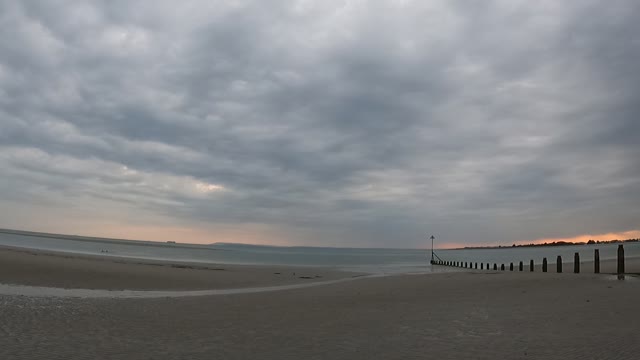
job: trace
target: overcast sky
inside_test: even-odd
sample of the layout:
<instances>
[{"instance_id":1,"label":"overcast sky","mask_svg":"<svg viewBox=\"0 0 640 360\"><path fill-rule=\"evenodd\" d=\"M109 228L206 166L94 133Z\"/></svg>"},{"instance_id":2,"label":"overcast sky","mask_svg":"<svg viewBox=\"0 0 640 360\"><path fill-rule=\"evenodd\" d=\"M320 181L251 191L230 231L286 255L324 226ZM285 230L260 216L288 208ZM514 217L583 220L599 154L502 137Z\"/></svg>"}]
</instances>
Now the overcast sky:
<instances>
[{"instance_id":1,"label":"overcast sky","mask_svg":"<svg viewBox=\"0 0 640 360\"><path fill-rule=\"evenodd\" d=\"M424 247L433 233L442 244L497 244L581 236L640 236L640 1L423 1L278 1L127 1L0 1L0 227L80 234L191 242L238 242L333 246Z\"/></svg>"}]
</instances>

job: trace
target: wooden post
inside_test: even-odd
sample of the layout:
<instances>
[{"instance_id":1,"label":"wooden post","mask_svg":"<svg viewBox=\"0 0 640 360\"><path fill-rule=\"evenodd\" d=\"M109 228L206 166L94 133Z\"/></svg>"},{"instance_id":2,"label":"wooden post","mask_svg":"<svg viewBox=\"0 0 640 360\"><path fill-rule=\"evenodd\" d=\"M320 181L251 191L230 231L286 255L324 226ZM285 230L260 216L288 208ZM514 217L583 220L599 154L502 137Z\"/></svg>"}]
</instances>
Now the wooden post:
<instances>
[{"instance_id":1,"label":"wooden post","mask_svg":"<svg viewBox=\"0 0 640 360\"><path fill-rule=\"evenodd\" d=\"M485 269L484 268L484 263L481 263L481 270Z\"/></svg>"},{"instance_id":2,"label":"wooden post","mask_svg":"<svg viewBox=\"0 0 640 360\"><path fill-rule=\"evenodd\" d=\"M594 273L596 273L596 274L600 273L600 262L599 249L595 249L594 252Z\"/></svg>"},{"instance_id":3,"label":"wooden post","mask_svg":"<svg viewBox=\"0 0 640 360\"><path fill-rule=\"evenodd\" d=\"M562 258L561 256L557 256L557 273L562 273Z\"/></svg>"},{"instance_id":4,"label":"wooden post","mask_svg":"<svg viewBox=\"0 0 640 360\"><path fill-rule=\"evenodd\" d=\"M543 258L542 270L543 272L547 272L547 258L545 258L547 257Z\"/></svg>"},{"instance_id":5,"label":"wooden post","mask_svg":"<svg viewBox=\"0 0 640 360\"><path fill-rule=\"evenodd\" d=\"M522 272L523 270L523 263L521 260L519 263L519 271Z\"/></svg>"},{"instance_id":6,"label":"wooden post","mask_svg":"<svg viewBox=\"0 0 640 360\"><path fill-rule=\"evenodd\" d=\"M618 257L617 270L618 278L620 279L624 279L625 268L624 249L622 244L621 243L618 247L618 251L617 253Z\"/></svg>"},{"instance_id":7,"label":"wooden post","mask_svg":"<svg viewBox=\"0 0 640 360\"><path fill-rule=\"evenodd\" d=\"M475 265L475 269L478 269L478 264L476 261Z\"/></svg>"},{"instance_id":8,"label":"wooden post","mask_svg":"<svg viewBox=\"0 0 640 360\"><path fill-rule=\"evenodd\" d=\"M487 263L486 268L488 271L490 268L490 263Z\"/></svg>"},{"instance_id":9,"label":"wooden post","mask_svg":"<svg viewBox=\"0 0 640 360\"><path fill-rule=\"evenodd\" d=\"M513 262L511 262L510 265L510 271L513 271L514 269Z\"/></svg>"},{"instance_id":10,"label":"wooden post","mask_svg":"<svg viewBox=\"0 0 640 360\"><path fill-rule=\"evenodd\" d=\"M504 271L505 269L505 265L503 264L501 264L501 271Z\"/></svg>"},{"instance_id":11,"label":"wooden post","mask_svg":"<svg viewBox=\"0 0 640 360\"><path fill-rule=\"evenodd\" d=\"M534 272L534 262L532 258L530 261L530 272Z\"/></svg>"},{"instance_id":12,"label":"wooden post","mask_svg":"<svg viewBox=\"0 0 640 360\"><path fill-rule=\"evenodd\" d=\"M468 268L468 264L466 261L464 264L464 268Z\"/></svg>"},{"instance_id":13,"label":"wooden post","mask_svg":"<svg viewBox=\"0 0 640 360\"><path fill-rule=\"evenodd\" d=\"M580 261L579 254L577 251L574 256L574 273L580 273Z\"/></svg>"},{"instance_id":14,"label":"wooden post","mask_svg":"<svg viewBox=\"0 0 640 360\"><path fill-rule=\"evenodd\" d=\"M493 268L494 271L497 270L497 265L495 262Z\"/></svg>"}]
</instances>

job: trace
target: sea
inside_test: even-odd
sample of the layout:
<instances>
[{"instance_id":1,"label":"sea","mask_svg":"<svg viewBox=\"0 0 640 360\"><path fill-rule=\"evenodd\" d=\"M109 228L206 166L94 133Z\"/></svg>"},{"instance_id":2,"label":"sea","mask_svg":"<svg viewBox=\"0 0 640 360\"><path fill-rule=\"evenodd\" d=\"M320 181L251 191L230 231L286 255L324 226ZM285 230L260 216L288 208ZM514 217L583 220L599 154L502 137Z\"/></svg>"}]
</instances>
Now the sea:
<instances>
[{"instance_id":1,"label":"sea","mask_svg":"<svg viewBox=\"0 0 640 360\"><path fill-rule=\"evenodd\" d=\"M430 265L431 249L354 248L318 247L288 247L219 243L207 245L111 239L5 230L0 230L0 246L6 246L50 251L64 253L186 263L214 264L320 266L376 274L403 273L423 273L449 271L461 271L457 268ZM579 252L582 261L592 261L595 248L599 250L601 260L616 259L618 243L542 247L513 247L470 249L434 249L436 259L450 261L506 264L524 262L525 266L532 260L539 265L545 257L553 264L557 256L561 256L569 263L573 261L574 253ZM640 257L640 242L625 242L624 246L626 258Z\"/></svg>"}]
</instances>

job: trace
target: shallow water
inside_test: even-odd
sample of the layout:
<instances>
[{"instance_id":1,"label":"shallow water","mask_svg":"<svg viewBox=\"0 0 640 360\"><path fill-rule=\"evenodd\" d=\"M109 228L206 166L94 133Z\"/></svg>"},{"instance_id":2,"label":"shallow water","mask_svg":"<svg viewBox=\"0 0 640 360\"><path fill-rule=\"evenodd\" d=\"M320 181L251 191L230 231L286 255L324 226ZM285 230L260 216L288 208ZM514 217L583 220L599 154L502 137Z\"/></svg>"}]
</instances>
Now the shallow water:
<instances>
[{"instance_id":1,"label":"shallow water","mask_svg":"<svg viewBox=\"0 0 640 360\"><path fill-rule=\"evenodd\" d=\"M318 281L309 283L259 287L226 289L196 290L183 290L177 291L161 290L117 290L95 289L73 289L46 287L30 286L6 284L0 284L0 295L39 297L70 298L167 298L184 297L207 296L241 294L278 291L305 288L346 282L366 278L385 276L386 275L367 275L324 281Z\"/></svg>"},{"instance_id":2,"label":"shallow water","mask_svg":"<svg viewBox=\"0 0 640 360\"><path fill-rule=\"evenodd\" d=\"M77 237L69 238L36 236L0 232L0 245L81 254L169 261L222 264L282 265L303 266L328 266L352 271L381 274L406 273L421 273L439 271L451 271L451 268L429 266L430 250L412 249L376 249L297 247L279 247L227 244L205 245L170 244L165 243L112 240L99 240ZM561 255L567 263L572 262L575 251L581 254L581 261L592 261L594 249L599 249L601 260L615 259L617 255L617 244L596 244L590 245L547 247L510 247L495 249L436 250L436 254L443 260L469 262L507 264L513 262L515 267L522 260L527 267L531 258L539 265L546 256L550 264L556 262L556 256ZM640 243L624 243L626 258L640 257Z\"/></svg>"}]
</instances>

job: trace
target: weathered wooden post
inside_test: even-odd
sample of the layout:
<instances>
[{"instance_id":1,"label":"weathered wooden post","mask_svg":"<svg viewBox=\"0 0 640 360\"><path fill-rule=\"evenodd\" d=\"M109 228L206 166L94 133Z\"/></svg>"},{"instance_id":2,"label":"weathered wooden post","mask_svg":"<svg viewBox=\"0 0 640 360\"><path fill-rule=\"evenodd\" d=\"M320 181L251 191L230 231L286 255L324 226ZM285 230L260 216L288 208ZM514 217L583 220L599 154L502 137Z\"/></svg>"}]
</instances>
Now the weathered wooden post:
<instances>
[{"instance_id":1,"label":"weathered wooden post","mask_svg":"<svg viewBox=\"0 0 640 360\"><path fill-rule=\"evenodd\" d=\"M478 269L478 264L476 261L475 265L475 269Z\"/></svg>"},{"instance_id":2,"label":"weathered wooden post","mask_svg":"<svg viewBox=\"0 0 640 360\"><path fill-rule=\"evenodd\" d=\"M522 272L523 270L523 263L521 260L519 263L519 271Z\"/></svg>"},{"instance_id":3,"label":"weathered wooden post","mask_svg":"<svg viewBox=\"0 0 640 360\"><path fill-rule=\"evenodd\" d=\"M600 273L600 262L599 249L595 249L594 252L594 273L596 273L596 274Z\"/></svg>"},{"instance_id":4,"label":"weathered wooden post","mask_svg":"<svg viewBox=\"0 0 640 360\"><path fill-rule=\"evenodd\" d=\"M484 268L484 263L481 263L481 270L485 269Z\"/></svg>"},{"instance_id":5,"label":"weathered wooden post","mask_svg":"<svg viewBox=\"0 0 640 360\"><path fill-rule=\"evenodd\" d=\"M501 271L504 271L505 269L505 265L503 264L501 264Z\"/></svg>"},{"instance_id":6,"label":"weathered wooden post","mask_svg":"<svg viewBox=\"0 0 640 360\"><path fill-rule=\"evenodd\" d=\"M574 256L574 273L580 273L580 261L579 254L577 251Z\"/></svg>"},{"instance_id":7,"label":"weathered wooden post","mask_svg":"<svg viewBox=\"0 0 640 360\"><path fill-rule=\"evenodd\" d=\"M532 258L530 261L530 272L534 272L534 262Z\"/></svg>"},{"instance_id":8,"label":"weathered wooden post","mask_svg":"<svg viewBox=\"0 0 640 360\"><path fill-rule=\"evenodd\" d=\"M469 263L465 262L464 267L467 268L468 268L468 264Z\"/></svg>"},{"instance_id":9,"label":"weathered wooden post","mask_svg":"<svg viewBox=\"0 0 640 360\"><path fill-rule=\"evenodd\" d=\"M513 271L514 269L513 262L511 262L510 265L510 271Z\"/></svg>"},{"instance_id":10,"label":"weathered wooden post","mask_svg":"<svg viewBox=\"0 0 640 360\"><path fill-rule=\"evenodd\" d=\"M547 258L545 258L547 257L543 258L542 270L543 272L547 272L547 267L548 269L547 262Z\"/></svg>"},{"instance_id":11,"label":"weathered wooden post","mask_svg":"<svg viewBox=\"0 0 640 360\"><path fill-rule=\"evenodd\" d=\"M562 273L562 258L559 254L559 256L557 256L557 273Z\"/></svg>"},{"instance_id":12,"label":"weathered wooden post","mask_svg":"<svg viewBox=\"0 0 640 360\"><path fill-rule=\"evenodd\" d=\"M618 258L617 269L618 279L624 279L625 268L624 249L622 244L621 243L618 247L618 254L617 252Z\"/></svg>"},{"instance_id":13,"label":"weathered wooden post","mask_svg":"<svg viewBox=\"0 0 640 360\"><path fill-rule=\"evenodd\" d=\"M493 268L494 271L497 270L497 265L495 262Z\"/></svg>"}]
</instances>

